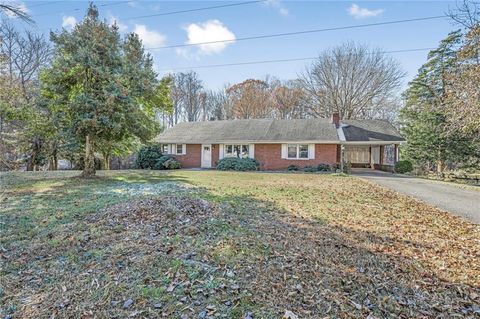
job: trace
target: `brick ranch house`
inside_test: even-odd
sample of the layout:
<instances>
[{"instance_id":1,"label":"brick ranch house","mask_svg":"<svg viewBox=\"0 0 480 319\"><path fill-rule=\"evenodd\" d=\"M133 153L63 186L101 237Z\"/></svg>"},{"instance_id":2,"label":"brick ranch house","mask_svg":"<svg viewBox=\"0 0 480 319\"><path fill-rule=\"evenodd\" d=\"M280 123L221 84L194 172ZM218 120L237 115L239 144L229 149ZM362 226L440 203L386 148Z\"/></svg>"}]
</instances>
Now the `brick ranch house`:
<instances>
[{"instance_id":1,"label":"brick ranch house","mask_svg":"<svg viewBox=\"0 0 480 319\"><path fill-rule=\"evenodd\" d=\"M388 122L380 120L340 120L338 115L334 114L331 119L294 119L290 120L260 119L234 120L180 123L158 135L157 142L161 144L164 153L175 155L185 168L214 168L218 160L227 157L247 157L254 158L260 162L262 170L282 170L293 164L299 167L314 166L321 164L340 164L342 157L354 167L369 167L377 169L391 170L399 157L399 145L405 141L394 127Z\"/></svg>"}]
</instances>

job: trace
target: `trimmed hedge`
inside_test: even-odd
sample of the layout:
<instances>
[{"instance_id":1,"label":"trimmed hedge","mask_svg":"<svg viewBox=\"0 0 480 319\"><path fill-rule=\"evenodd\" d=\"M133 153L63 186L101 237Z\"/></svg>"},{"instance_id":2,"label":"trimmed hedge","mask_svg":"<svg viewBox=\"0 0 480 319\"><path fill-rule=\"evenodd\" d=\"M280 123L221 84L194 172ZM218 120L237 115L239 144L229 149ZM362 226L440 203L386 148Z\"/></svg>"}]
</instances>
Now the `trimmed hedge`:
<instances>
[{"instance_id":1,"label":"trimmed hedge","mask_svg":"<svg viewBox=\"0 0 480 319\"><path fill-rule=\"evenodd\" d=\"M216 169L219 170L226 171L230 170L239 171L253 171L258 170L259 166L260 166L259 162L254 159L248 158L244 158L230 157L228 158L224 158L218 161L217 164Z\"/></svg>"},{"instance_id":2,"label":"trimmed hedge","mask_svg":"<svg viewBox=\"0 0 480 319\"><path fill-rule=\"evenodd\" d=\"M138 155L136 161L136 167L142 169L155 169L156 164L158 160L162 157L162 153L161 146L159 145L153 145L149 146L144 146L139 150Z\"/></svg>"},{"instance_id":3,"label":"trimmed hedge","mask_svg":"<svg viewBox=\"0 0 480 319\"><path fill-rule=\"evenodd\" d=\"M410 172L413 170L413 165L410 161L404 160L402 161L398 161L396 164L395 162L394 172L402 174Z\"/></svg>"}]
</instances>

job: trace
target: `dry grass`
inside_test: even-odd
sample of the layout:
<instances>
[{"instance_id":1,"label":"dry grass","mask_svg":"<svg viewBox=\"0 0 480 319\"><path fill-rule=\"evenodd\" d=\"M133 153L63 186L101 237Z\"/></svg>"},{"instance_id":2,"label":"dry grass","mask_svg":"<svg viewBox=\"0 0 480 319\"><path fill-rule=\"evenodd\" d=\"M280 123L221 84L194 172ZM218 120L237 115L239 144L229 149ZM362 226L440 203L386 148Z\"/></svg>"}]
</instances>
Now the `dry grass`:
<instances>
[{"instance_id":1,"label":"dry grass","mask_svg":"<svg viewBox=\"0 0 480 319\"><path fill-rule=\"evenodd\" d=\"M5 192L0 199L1 220L0 273L0 315L22 318L99 318L107 317L172 318L241 318L250 315L256 318L280 318L287 309L302 318L474 318L480 316L480 227L426 205L355 178L335 175L239 173L207 171L147 172L135 171L104 172L102 178L91 180L72 179L73 173L3 174L0 178Z\"/></svg>"}]
</instances>

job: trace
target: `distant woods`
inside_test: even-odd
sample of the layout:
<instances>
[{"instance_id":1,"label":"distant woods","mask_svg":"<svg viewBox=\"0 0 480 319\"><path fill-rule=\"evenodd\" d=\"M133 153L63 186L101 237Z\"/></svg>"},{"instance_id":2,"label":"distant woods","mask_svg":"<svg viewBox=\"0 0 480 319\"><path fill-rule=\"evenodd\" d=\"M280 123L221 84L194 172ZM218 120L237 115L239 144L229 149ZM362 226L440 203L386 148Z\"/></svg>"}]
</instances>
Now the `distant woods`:
<instances>
[{"instance_id":1,"label":"distant woods","mask_svg":"<svg viewBox=\"0 0 480 319\"><path fill-rule=\"evenodd\" d=\"M334 112L339 112L344 119L366 118L395 119L400 106L399 91L402 79L405 75L398 63L377 49L371 49L367 46L353 43L348 43L323 52L319 56L296 80L281 80L267 75L264 79L248 79L239 83L226 85L220 90L206 90L198 74L192 71L172 74L172 89L173 113L160 115L165 126L171 126L181 121L196 121L238 119L271 118L286 119L314 117L328 117Z\"/></svg>"}]
</instances>

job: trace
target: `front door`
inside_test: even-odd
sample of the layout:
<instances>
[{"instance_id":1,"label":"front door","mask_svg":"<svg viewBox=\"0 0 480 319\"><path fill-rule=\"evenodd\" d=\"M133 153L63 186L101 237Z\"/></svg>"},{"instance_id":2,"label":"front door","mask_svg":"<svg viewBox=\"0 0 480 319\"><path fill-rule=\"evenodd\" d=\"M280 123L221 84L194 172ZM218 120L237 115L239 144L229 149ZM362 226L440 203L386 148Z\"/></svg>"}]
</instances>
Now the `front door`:
<instances>
[{"instance_id":1,"label":"front door","mask_svg":"<svg viewBox=\"0 0 480 319\"><path fill-rule=\"evenodd\" d=\"M212 146L210 145L202 145L202 150L201 167L204 168L211 168L212 164L211 163L212 160L211 155L212 151L211 150Z\"/></svg>"}]
</instances>

